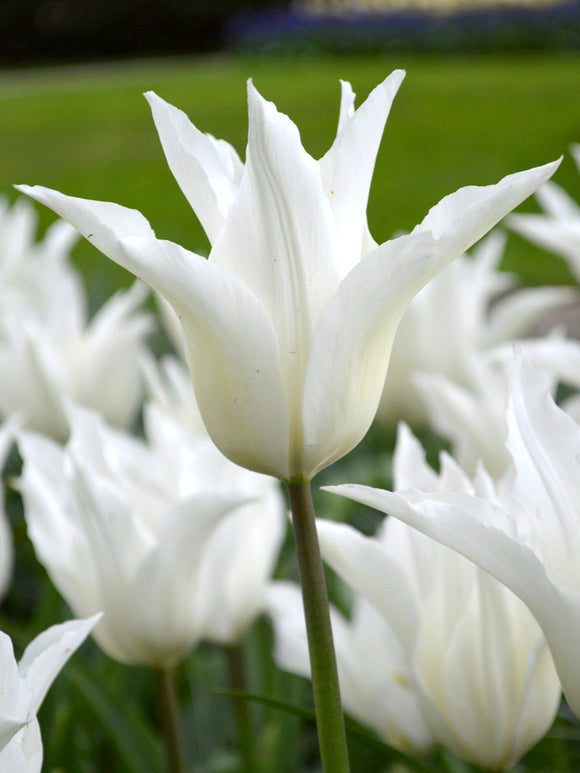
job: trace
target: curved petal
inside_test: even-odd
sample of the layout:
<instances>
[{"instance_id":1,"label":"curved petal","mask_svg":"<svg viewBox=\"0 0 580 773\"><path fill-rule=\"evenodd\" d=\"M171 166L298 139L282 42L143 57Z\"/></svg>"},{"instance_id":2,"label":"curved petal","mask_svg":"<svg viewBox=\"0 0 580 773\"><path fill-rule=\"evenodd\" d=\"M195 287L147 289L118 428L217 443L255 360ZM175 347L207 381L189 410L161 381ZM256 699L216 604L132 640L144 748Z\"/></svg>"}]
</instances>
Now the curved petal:
<instances>
[{"instance_id":1,"label":"curved petal","mask_svg":"<svg viewBox=\"0 0 580 773\"><path fill-rule=\"evenodd\" d=\"M170 302L180 318L187 342L197 400L207 428L214 442L226 456L240 465L285 479L288 475L289 424L287 407L279 369L280 354L274 331L262 304L240 280L219 267L171 242L156 240L152 229L140 213L112 204L69 197L48 189L38 188L22 190L50 207L69 221L109 257L159 290Z\"/></svg>"},{"instance_id":2,"label":"curved petal","mask_svg":"<svg viewBox=\"0 0 580 773\"><path fill-rule=\"evenodd\" d=\"M573 419L558 407L551 398L544 378L524 359L518 358L507 417L509 432L507 446L514 460L515 474L512 492L534 510L533 528L537 533L537 543L552 579L580 590L580 573L577 567L580 542L580 429Z\"/></svg>"},{"instance_id":3,"label":"curved petal","mask_svg":"<svg viewBox=\"0 0 580 773\"><path fill-rule=\"evenodd\" d=\"M580 218L580 206L558 185L550 181L542 186L536 193L536 198L543 210L549 215L555 218L563 220L570 218Z\"/></svg>"},{"instance_id":4,"label":"curved petal","mask_svg":"<svg viewBox=\"0 0 580 773\"><path fill-rule=\"evenodd\" d=\"M134 578L127 607L128 623L136 639L141 643L148 658L144 663L165 668L172 667L183 658L201 635L198 580L201 560L208 543L221 518L241 504L240 499L211 493L198 494L179 502L165 520L156 546L142 563Z\"/></svg>"},{"instance_id":5,"label":"curved petal","mask_svg":"<svg viewBox=\"0 0 580 773\"><path fill-rule=\"evenodd\" d=\"M507 295L495 302L489 312L489 328L488 341L494 343L499 343L520 337L528 334L543 320L543 316L567 304L578 303L578 291L570 287L534 287L520 289L516 292Z\"/></svg>"},{"instance_id":6,"label":"curved petal","mask_svg":"<svg viewBox=\"0 0 580 773\"><path fill-rule=\"evenodd\" d=\"M73 481L78 509L79 526L84 530L91 552L91 560L98 587L90 591L97 596L100 607L106 614L94 630L94 636L103 650L123 663L141 663L144 651L143 644L134 637L128 621L128 590L142 561L150 548L152 540L132 513L129 503L122 498L118 490L102 476L96 475L83 463L78 460L72 460L74 475ZM68 588L60 588L66 599L69 593Z\"/></svg>"},{"instance_id":7,"label":"curved petal","mask_svg":"<svg viewBox=\"0 0 580 773\"><path fill-rule=\"evenodd\" d=\"M145 301L149 288L137 280L129 291L117 293L106 302L94 316L87 329L86 343L88 351L87 369L82 385L74 396L82 405L98 411L110 422L118 426L131 426L142 400L143 387L140 361L146 350L145 337L154 326L150 316L137 308Z\"/></svg>"},{"instance_id":8,"label":"curved petal","mask_svg":"<svg viewBox=\"0 0 580 773\"><path fill-rule=\"evenodd\" d=\"M561 158L555 162L506 176L495 185L481 186L467 186L445 197L431 209L422 222L412 232L432 231L436 239L446 236L456 255L466 250L502 219L507 214L529 196L555 172L561 162Z\"/></svg>"},{"instance_id":9,"label":"curved petal","mask_svg":"<svg viewBox=\"0 0 580 773\"><path fill-rule=\"evenodd\" d=\"M36 714L49 688L61 669L71 656L87 637L102 615L100 613L83 620L72 620L51 627L37 636L26 648L19 662L19 671L29 695L30 702L28 709L30 718Z\"/></svg>"},{"instance_id":10,"label":"curved petal","mask_svg":"<svg viewBox=\"0 0 580 773\"><path fill-rule=\"evenodd\" d=\"M217 643L233 645L237 644L249 626L262 610L266 584L274 569L287 525L284 501L278 485L260 493L260 499L238 508L227 516L218 526L204 554L200 569L200 602L203 638Z\"/></svg>"},{"instance_id":11,"label":"curved petal","mask_svg":"<svg viewBox=\"0 0 580 773\"><path fill-rule=\"evenodd\" d=\"M71 223L77 231L106 255L126 268L132 269L115 256L119 251L119 241L129 237L155 239L155 235L148 221L136 210L112 203L89 200L68 196L59 192L40 186L16 185L16 189L50 208L61 217Z\"/></svg>"},{"instance_id":12,"label":"curved petal","mask_svg":"<svg viewBox=\"0 0 580 773\"><path fill-rule=\"evenodd\" d=\"M274 631L274 659L279 668L306 678L311 678L311 671L302 597L299 585L293 582L280 580L274 580L267 586L265 596L265 610L272 620ZM334 641L338 661L344 623L342 616L335 620L335 611L331 606L330 610Z\"/></svg>"},{"instance_id":13,"label":"curved petal","mask_svg":"<svg viewBox=\"0 0 580 773\"><path fill-rule=\"evenodd\" d=\"M35 718L21 730L3 749L0 742L0 769L4 773L41 773L43 754L42 740L38 720Z\"/></svg>"},{"instance_id":14,"label":"curved petal","mask_svg":"<svg viewBox=\"0 0 580 773\"><path fill-rule=\"evenodd\" d=\"M21 414L22 422L35 429L62 440L68 436L68 425L63 409L63 401L62 372L58 369L61 364L52 348L43 337L43 331L22 317L7 322L5 331L6 335L0 346L0 414L7 416L17 411Z\"/></svg>"},{"instance_id":15,"label":"curved petal","mask_svg":"<svg viewBox=\"0 0 580 773\"><path fill-rule=\"evenodd\" d=\"M396 444L393 459L393 480L395 489L416 488L426 491L433 491L438 489L438 477L434 470L427 464L424 448L405 423L400 423L398 427Z\"/></svg>"},{"instance_id":16,"label":"curved petal","mask_svg":"<svg viewBox=\"0 0 580 773\"><path fill-rule=\"evenodd\" d=\"M246 169L238 194L208 260L239 277L263 304L273 324L279 344L280 369L290 416L291 456L298 454L302 446L301 427L301 400L304 372L314 328L327 297L337 287L339 278L334 259L338 249L334 219L323 189L317 162L303 150L296 126L271 103L263 99L250 83L248 91L249 113L249 135Z\"/></svg>"},{"instance_id":17,"label":"curved petal","mask_svg":"<svg viewBox=\"0 0 580 773\"><path fill-rule=\"evenodd\" d=\"M339 236L339 256L341 276L345 276L363 255L367 228L366 209L375 162L384 128L395 96L405 76L404 70L396 70L374 89L363 104L353 113L349 115L354 101L354 95L343 87L339 130L336 139L330 149L319 162L324 190L329 199L336 222Z\"/></svg>"},{"instance_id":18,"label":"curved petal","mask_svg":"<svg viewBox=\"0 0 580 773\"><path fill-rule=\"evenodd\" d=\"M507 396L492 379L488 379L487 389L476 391L462 386L456 382L440 374L419 372L415 374L412 381L425 404L432 428L441 435L451 440L455 456L464 468L473 474L481 460L490 473L503 474L510 460L504 445L506 436L505 415Z\"/></svg>"},{"instance_id":19,"label":"curved petal","mask_svg":"<svg viewBox=\"0 0 580 773\"><path fill-rule=\"evenodd\" d=\"M244 166L233 147L223 141L219 142L212 137L199 131L189 120L184 112L172 106L152 92L147 92L145 96L150 105L155 123L169 167L180 187L200 221L211 243L215 241L238 190Z\"/></svg>"},{"instance_id":20,"label":"curved petal","mask_svg":"<svg viewBox=\"0 0 580 773\"><path fill-rule=\"evenodd\" d=\"M303 473L307 478L345 454L359 442L372 422L383 388L394 335L402 313L411 299L432 276L446 264L446 258L441 256L440 245L427 233L401 237L386 243L362 260L343 281L335 295L327 303L316 329L305 377L303 401L304 451Z\"/></svg>"},{"instance_id":21,"label":"curved petal","mask_svg":"<svg viewBox=\"0 0 580 773\"><path fill-rule=\"evenodd\" d=\"M387 620L404 648L411 650L417 624L416 601L404 573L376 540L365 537L349 526L324 520L317 520L317 529L320 541L321 552L325 562L359 593L369 600ZM333 491L333 486L324 490Z\"/></svg>"},{"instance_id":22,"label":"curved petal","mask_svg":"<svg viewBox=\"0 0 580 773\"><path fill-rule=\"evenodd\" d=\"M337 135L354 113L355 109L355 101L356 95L353 90L351 85L348 81L340 80L341 94L337 132Z\"/></svg>"},{"instance_id":23,"label":"curved petal","mask_svg":"<svg viewBox=\"0 0 580 773\"><path fill-rule=\"evenodd\" d=\"M42 436L29 433L21 433L18 438L18 446L23 462L23 472L18 484L25 508L27 531L39 561L44 565L57 589L66 597L70 607L76 614L87 615L102 609L99 591L98 574L85 533L77 521L73 494L69 485L67 464L61 447L53 441ZM79 576L83 578L83 582L78 581Z\"/></svg>"}]
</instances>

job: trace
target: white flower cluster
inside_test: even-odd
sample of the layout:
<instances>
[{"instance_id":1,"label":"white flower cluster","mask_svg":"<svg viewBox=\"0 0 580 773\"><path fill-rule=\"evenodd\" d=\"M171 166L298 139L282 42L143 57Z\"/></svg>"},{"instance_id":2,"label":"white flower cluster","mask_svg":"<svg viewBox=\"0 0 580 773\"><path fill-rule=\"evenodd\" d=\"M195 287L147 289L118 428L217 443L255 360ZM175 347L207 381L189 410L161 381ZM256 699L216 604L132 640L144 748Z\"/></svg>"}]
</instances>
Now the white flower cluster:
<instances>
[{"instance_id":1,"label":"white flower cluster","mask_svg":"<svg viewBox=\"0 0 580 773\"><path fill-rule=\"evenodd\" d=\"M157 365L145 344L152 320L141 308L147 288L137 282L129 292L117 294L89 320L84 286L69 257L77 234L66 222L56 221L42 241L35 242L36 220L31 204L22 199L10 208L3 203L0 215L0 412L6 420L0 428L0 467L4 465L16 438L24 469L16 484L22 496L29 535L38 557L75 614L85 619L52 627L30 645L17 667L9 637L0 633L3 680L0 719L0 769L9 773L39 773L42 762L42 746L36 713L51 680L91 630L104 651L121 662L168 668L184 658L200 639L235 645L262 609L265 585L274 567L286 525L285 508L277 481L238 467L223 456L208 437L198 412L188 372L172 357ZM13 549L8 519L0 509L0 591L4 596L10 583ZM128 432L142 406L145 382L152 396L143 410L146 438L142 439Z\"/></svg>"},{"instance_id":2,"label":"white flower cluster","mask_svg":"<svg viewBox=\"0 0 580 773\"><path fill-rule=\"evenodd\" d=\"M88 321L82 284L68 260L72 231L59 221L40 244L34 244L32 213L21 201L0 215L0 412L9 419L0 438L0 457L15 433L24 466L18 483L35 552L75 614L90 619L74 628L76 647L91 627L102 650L121 662L171 669L201 640L235 644L260 612L267 608L276 628L276 658L282 667L303 675L311 673L298 587L270 582L287 523L278 482L303 483L350 451L365 436L379 405L382 418L426 423L452 440L454 456L442 455L440 474L430 469L411 430L401 427L395 457L394 493L349 484L331 490L389 513L428 535L389 517L371 539L340 523L318 522L323 558L354 590L351 618L332 610L344 707L388 742L421 755L438 743L483 768L504 769L514 764L550 727L559 703L562 683L571 706L580 714L580 673L574 658L580 636L580 589L576 545L580 537L580 427L550 399L548 389L527 360L514 360L512 342L533 331L539 316L577 297L570 288L513 291L514 279L498 271L505 239L493 233L470 258L465 252L555 172L558 162L510 175L494 185L462 188L438 202L412 232L377 245L368 230L366 212L372 174L386 118L405 73L396 70L356 109L351 85L343 83L336 139L320 161L305 152L296 126L248 84L249 138L245 164L229 144L202 133L179 111L154 94L147 95L169 166L211 240L209 259L157 237L143 215L115 204L74 198L45 188L18 186L21 191L52 208L106 255L151 285L169 303L173 337L185 350L191 377L179 359L155 362L144 344L150 319L138 308L144 297L141 285L117 296ZM0 738L19 738L18 754L31 757L28 729L35 734L33 755L42 758L34 716L58 657L31 688L36 662L27 650L10 689L16 697L21 681L33 697L0 717ZM580 387L580 346L557 333L521 342L520 349L552 379ZM578 213L553 186L544 197L568 251L578 225ZM126 431L141 406L143 381L151 396L143 408L144 438ZM10 646L1 638L2 656L16 674ZM548 224L528 228L548 243ZM0 550L9 555L9 542L0 530ZM45 639L30 646L42 657ZM10 771L38 769L15 762ZM65 641L50 628L49 641Z\"/></svg>"}]
</instances>

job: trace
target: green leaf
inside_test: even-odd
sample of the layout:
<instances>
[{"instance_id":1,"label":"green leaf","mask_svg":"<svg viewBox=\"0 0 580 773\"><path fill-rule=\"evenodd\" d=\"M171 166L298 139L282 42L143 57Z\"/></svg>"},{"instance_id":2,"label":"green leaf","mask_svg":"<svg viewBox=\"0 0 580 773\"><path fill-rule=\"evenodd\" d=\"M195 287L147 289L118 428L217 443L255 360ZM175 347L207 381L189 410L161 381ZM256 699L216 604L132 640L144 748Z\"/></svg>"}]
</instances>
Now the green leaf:
<instances>
[{"instance_id":1,"label":"green leaf","mask_svg":"<svg viewBox=\"0 0 580 773\"><path fill-rule=\"evenodd\" d=\"M161 744L153 735L146 723L133 706L112 692L108 684L98 681L86 671L75 666L70 675L71 684L106 735L118 755L119 759L130 773L161 773L164 769L164 760Z\"/></svg>"},{"instance_id":2,"label":"green leaf","mask_svg":"<svg viewBox=\"0 0 580 773\"><path fill-rule=\"evenodd\" d=\"M382 741L349 718L345 716L345 727L347 736L360 742L380 752L387 758L404 763L409 769L422 773L434 773L434 768L423 763L387 744ZM292 715L311 721L316 721L315 712L306 708L286 703L275 698L225 689L214 689L213 694L229 697L239 697L255 703L279 710Z\"/></svg>"}]
</instances>

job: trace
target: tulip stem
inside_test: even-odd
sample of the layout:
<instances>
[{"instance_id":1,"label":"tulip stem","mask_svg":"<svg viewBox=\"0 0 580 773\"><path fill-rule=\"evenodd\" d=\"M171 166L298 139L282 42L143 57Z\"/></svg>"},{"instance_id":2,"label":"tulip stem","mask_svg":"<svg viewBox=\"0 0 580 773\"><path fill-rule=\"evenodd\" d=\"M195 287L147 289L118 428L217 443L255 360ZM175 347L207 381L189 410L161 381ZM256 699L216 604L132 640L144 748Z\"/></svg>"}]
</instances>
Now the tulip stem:
<instances>
[{"instance_id":1,"label":"tulip stem","mask_svg":"<svg viewBox=\"0 0 580 773\"><path fill-rule=\"evenodd\" d=\"M186 773L185 755L180 715L175 683L175 670L158 668L155 672L157 696L162 733L162 738L165 752L167 773Z\"/></svg>"},{"instance_id":2,"label":"tulip stem","mask_svg":"<svg viewBox=\"0 0 580 773\"><path fill-rule=\"evenodd\" d=\"M307 632L321 762L324 773L349 773L349 763L333 639L327 590L315 522L315 515L309 481L291 481L288 486Z\"/></svg>"},{"instance_id":3,"label":"tulip stem","mask_svg":"<svg viewBox=\"0 0 580 773\"><path fill-rule=\"evenodd\" d=\"M242 762L242 773L254 773L257 769L254 748L252 723L248 701L243 697L232 696L235 715L237 731L238 746ZM224 647L227 661L231 688L237 692L246 693L247 689L243 647L239 645Z\"/></svg>"}]
</instances>

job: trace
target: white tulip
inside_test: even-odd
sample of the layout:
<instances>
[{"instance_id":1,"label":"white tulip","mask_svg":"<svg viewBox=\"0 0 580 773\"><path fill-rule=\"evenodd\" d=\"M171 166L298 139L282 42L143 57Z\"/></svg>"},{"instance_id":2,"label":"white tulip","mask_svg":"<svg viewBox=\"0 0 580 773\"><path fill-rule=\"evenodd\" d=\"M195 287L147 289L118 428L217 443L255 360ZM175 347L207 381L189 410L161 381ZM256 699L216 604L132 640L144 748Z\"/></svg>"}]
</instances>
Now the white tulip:
<instances>
[{"instance_id":1,"label":"white tulip","mask_svg":"<svg viewBox=\"0 0 580 773\"><path fill-rule=\"evenodd\" d=\"M434 742L433 735L427 727L411 682L412 678L405 655L393 631L383 616L362 597L355 594L350 619L346 619L337 609L331 609L331 615L342 701L345 710L361 723L374 730L383 741L406 752L421 755L425 754ZM278 581L270 584L267 594L267 610L273 621L275 633L275 659L278 667L309 679L310 667L306 633L300 588L294 583Z\"/></svg>"},{"instance_id":2,"label":"white tulip","mask_svg":"<svg viewBox=\"0 0 580 773\"><path fill-rule=\"evenodd\" d=\"M2 285L0 300L0 415L6 417L17 411L28 427L62 440L67 438L69 430L65 413L65 401L72 400L101 412L113 424L128 426L134 419L142 397L142 387L139 362L145 351L144 339L150 328L150 319L139 308L147 292L145 287L137 284L128 292L119 293L105 304L92 319L88 320L86 293L81 280L69 259L70 248L78 236L69 224L62 221L53 223L42 242L35 242L36 217L28 202L22 199L11 208L0 209L0 278Z\"/></svg>"},{"instance_id":3,"label":"white tulip","mask_svg":"<svg viewBox=\"0 0 580 773\"><path fill-rule=\"evenodd\" d=\"M526 606L499 582L456 553L394 519L387 518L374 539L363 536L348 526L319 521L321 548L325 560L384 616L406 654L412 685L427 725L436 740L459 755L485 769L508 769L547 732L554 719L560 700L560 686L543 633ZM404 427L400 432L395 461L396 494L357 486L339 486L326 489L396 514L406 508L411 512L416 502L435 511L439 502L492 502L497 509L504 502L516 513L520 506L507 495L504 501L483 469L472 482L448 455L442 455L440 476L429 468L417 440Z\"/></svg>"},{"instance_id":4,"label":"white tulip","mask_svg":"<svg viewBox=\"0 0 580 773\"><path fill-rule=\"evenodd\" d=\"M447 267L417 294L404 313L396 333L385 385L376 418L385 424L396 424L401 419L414 425L429 423L447 437L461 430L462 424L453 413L453 393L464 394L467 401L477 401L482 385L474 360L491 348L529 333L548 311L577 298L577 293L570 288L558 287L514 289L515 277L497 269L505 247L505 237L496 230L479 245L471 255L462 255ZM435 397L429 383L425 388L416 381L419 373L429 382L435 382ZM469 408L470 421L477 421L478 414ZM440 417L449 413L452 408L449 420Z\"/></svg>"},{"instance_id":5,"label":"white tulip","mask_svg":"<svg viewBox=\"0 0 580 773\"><path fill-rule=\"evenodd\" d=\"M296 126L248 84L249 139L245 166L230 146L204 134L191 125L185 115L153 94L148 95L169 166L208 234L212 246L208 260L176 244L158 239L141 213L113 204L75 198L41 187L19 189L58 212L108 256L148 282L169 301L182 323L199 408L211 437L224 454L238 464L289 481L307 480L355 447L370 426L381 395L396 326L410 299L441 269L468 248L556 171L558 162L506 177L495 186L463 188L436 204L412 233L377 246L367 230L366 209L373 169L384 125L404 73L396 71L374 90L360 108L354 111L354 94L348 84L343 84L339 126L334 144L319 162L303 149Z\"/></svg>"},{"instance_id":6,"label":"white tulip","mask_svg":"<svg viewBox=\"0 0 580 773\"><path fill-rule=\"evenodd\" d=\"M539 203L544 210L544 214L521 214L509 216L506 223L515 231L540 246L564 257L576 279L580 282L580 206L559 186L552 182L548 182L535 193ZM572 155L580 172L580 144L571 146Z\"/></svg>"},{"instance_id":7,"label":"white tulip","mask_svg":"<svg viewBox=\"0 0 580 773\"><path fill-rule=\"evenodd\" d=\"M207 437L190 437L160 412L150 407L146 417L148 443L107 426L98 416L80 409L69 409L71 439L64 449L46 437L24 432L18 440L24 466L19 485L23 497L28 531L37 554L59 591L77 614L87 615L98 609L106 613L93 634L102 648L111 656L125 663L172 667L203 637L234 643L261 610L263 587L276 559L285 524L284 508L277 482L237 467L220 454Z\"/></svg>"}]
</instances>

